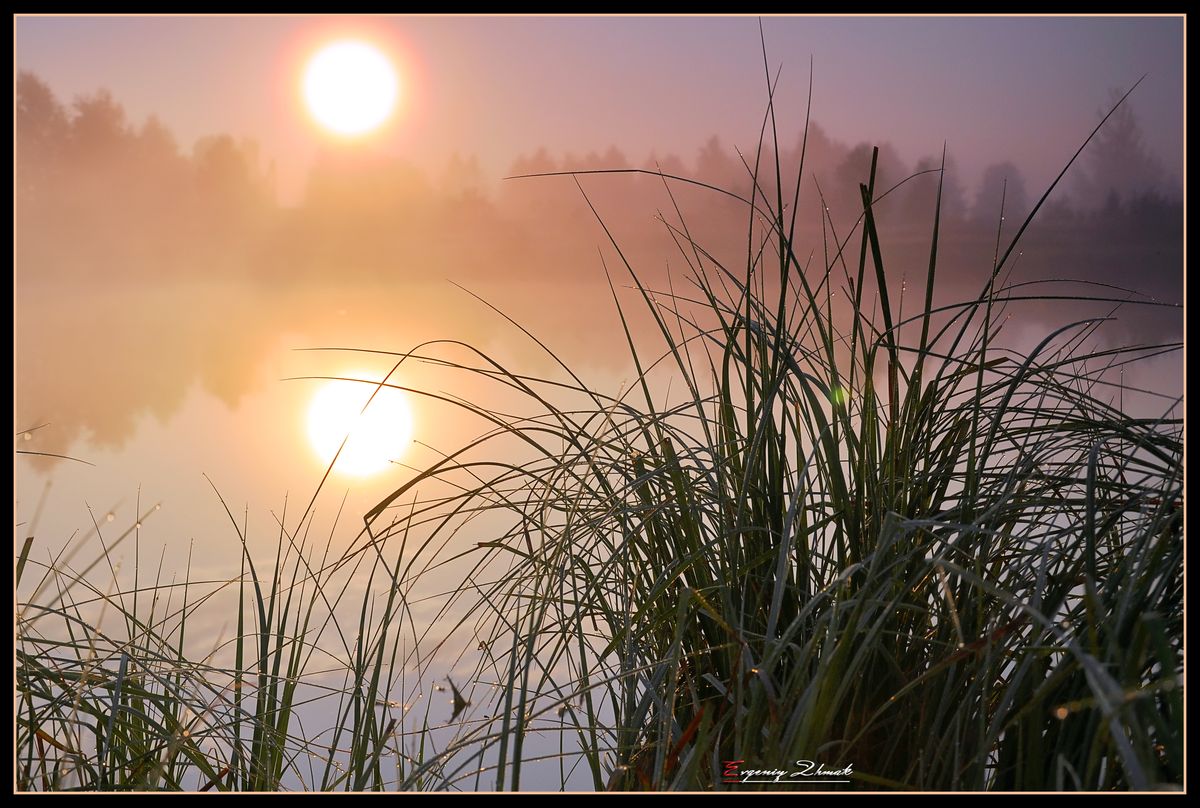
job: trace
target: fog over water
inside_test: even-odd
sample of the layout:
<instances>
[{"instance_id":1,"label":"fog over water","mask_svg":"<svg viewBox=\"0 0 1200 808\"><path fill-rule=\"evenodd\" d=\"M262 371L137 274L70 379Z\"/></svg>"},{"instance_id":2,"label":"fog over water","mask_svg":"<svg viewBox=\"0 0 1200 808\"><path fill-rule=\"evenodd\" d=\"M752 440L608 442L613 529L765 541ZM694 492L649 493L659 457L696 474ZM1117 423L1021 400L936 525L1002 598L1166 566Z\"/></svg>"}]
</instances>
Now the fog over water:
<instances>
[{"instance_id":1,"label":"fog over water","mask_svg":"<svg viewBox=\"0 0 1200 808\"><path fill-rule=\"evenodd\" d=\"M398 161L332 154L313 168L303 203L289 208L273 203L260 155L228 138L211 138L185 154L161 125L130 126L116 100L100 95L64 110L37 79L25 75L20 86L16 289L17 415L55 426L43 436L47 450L62 451L85 432L98 445L120 447L140 411L169 419L194 381L231 407L262 383L255 373L283 338L296 347L335 345L402 350L422 339L454 335L476 340L496 337L501 321L474 313L480 307L450 284L460 284L504 305L524 323L531 319L557 348L614 368L626 352L620 341L594 338L614 312L595 297L606 294L600 251L612 251L579 189L567 178L512 179L490 189L468 161L457 161L435 180ZM1130 167L1153 158L1137 151L1136 118L1118 116L1118 127L1073 174L1075 187L1106 187L1104 208L1088 210L1065 192L1053 195L1024 238L1015 280L1060 279L1110 284L1166 303L1182 300L1181 212L1176 188L1142 182ZM977 292L991 267L1003 194L1008 238L1036 198L1011 163L997 162L974 199L967 198L953 173L944 190L939 292L957 300ZM657 285L684 263L658 216L671 204L660 178L644 175L584 176L582 186L644 281ZM866 144L851 148L824 137L818 125L810 134L799 218L801 241L814 248L810 272L821 272L820 187L830 211L832 231L843 239L858 218L853 196L870 163ZM912 179L879 204L889 271L923 286L937 175L929 174ZM737 202L674 183L690 231L735 267L743 250L745 221ZM669 155L649 167L748 194L747 170L715 138L690 164ZM1115 340L1159 340L1178 334L1179 314L1129 305L1108 330ZM513 174L630 167L629 161L617 149L572 162L541 153L515 160ZM884 143L876 183L884 189L933 163L926 157L909 165ZM1099 294L1078 284L1060 284L1055 294ZM784 165L795 165L799 149L783 153ZM1129 293L1111 288L1103 296L1122 297Z\"/></svg>"}]
</instances>

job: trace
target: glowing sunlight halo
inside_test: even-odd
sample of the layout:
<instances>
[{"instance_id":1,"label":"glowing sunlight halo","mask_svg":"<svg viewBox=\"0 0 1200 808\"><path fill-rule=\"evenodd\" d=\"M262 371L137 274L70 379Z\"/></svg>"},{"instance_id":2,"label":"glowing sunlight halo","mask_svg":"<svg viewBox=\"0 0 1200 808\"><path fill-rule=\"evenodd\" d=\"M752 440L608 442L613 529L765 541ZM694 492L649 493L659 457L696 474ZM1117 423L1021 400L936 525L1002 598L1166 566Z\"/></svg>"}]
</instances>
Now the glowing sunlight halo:
<instances>
[{"instance_id":1,"label":"glowing sunlight halo","mask_svg":"<svg viewBox=\"0 0 1200 808\"><path fill-rule=\"evenodd\" d=\"M374 130L386 121L392 112L398 96L398 79L393 66L380 50L361 41L343 40L327 45L315 54L308 63L303 80L304 97L311 115L323 126L336 133L347 136L361 135Z\"/></svg>"},{"instance_id":2,"label":"glowing sunlight halo","mask_svg":"<svg viewBox=\"0 0 1200 808\"><path fill-rule=\"evenodd\" d=\"M413 425L411 411L404 393L393 388L381 388L364 412L363 407L376 389L375 384L353 381L333 380L322 386L314 396L308 410L308 435L313 448L324 464L331 463L348 432L349 437L336 463L335 470L352 476L368 476L384 470L405 451L412 439ZM346 379L371 379L370 375L362 373L343 374Z\"/></svg>"}]
</instances>

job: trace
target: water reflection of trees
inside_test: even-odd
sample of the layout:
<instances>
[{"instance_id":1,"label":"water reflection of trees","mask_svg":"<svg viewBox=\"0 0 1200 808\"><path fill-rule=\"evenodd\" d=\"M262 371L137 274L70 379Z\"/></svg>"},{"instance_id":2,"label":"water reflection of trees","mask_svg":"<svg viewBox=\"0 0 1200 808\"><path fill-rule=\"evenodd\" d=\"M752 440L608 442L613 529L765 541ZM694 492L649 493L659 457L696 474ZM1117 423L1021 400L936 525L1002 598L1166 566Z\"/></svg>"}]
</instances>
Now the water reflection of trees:
<instances>
[{"instance_id":1,"label":"water reflection of trees","mask_svg":"<svg viewBox=\"0 0 1200 808\"><path fill-rule=\"evenodd\" d=\"M449 280L504 296L516 314L541 319L544 334L567 353L579 346L595 359L604 351L593 330L611 314L595 302L607 294L594 247L607 241L577 189L567 180L486 181L472 157L458 157L432 178L402 160L332 152L316 161L299 204L284 206L274 198L274 169L252 142L217 134L184 150L158 119L135 125L112 96L102 91L64 105L38 77L22 72L16 82L16 158L17 418L57 419L72 436L86 429L102 442L121 443L131 431L135 413L149 410L167 418L196 380L231 404L255 383L254 365L279 331L295 331L349 309L351 319L384 321L413 286ZM1178 191L1145 148L1132 110L1116 114L1072 175L1069 192L1052 196L1029 232L1017 273L1020 279L1078 277L1137 289L1160 299L1179 300L1182 292L1182 208ZM590 199L650 285L665 285L666 269L685 265L655 215L680 205L689 229L735 267L745 261L745 214L736 201L678 185L671 200L657 176L628 175L582 178ZM1010 161L989 165L968 195L967 181L951 155L944 176L940 295L975 293L990 267L1003 195L1008 234L1039 195ZM808 135L798 239L812 248L816 273L827 239L850 233L860 208L857 185L869 171L870 146L838 142L814 125ZM618 151L556 156L538 149L513 161L511 174L635 167L687 175L749 196L748 170L736 150L713 137L692 160L654 154L639 163ZM878 205L888 271L922 280L938 176L930 172L910 180ZM880 148L877 190L941 165L940 155L907 162L886 142ZM1179 330L1178 317L1124 312L1113 339L1150 340ZM422 293L427 327L459 321L463 298ZM797 165L802 140L798 134L782 156L783 165ZM786 198L795 179L784 178ZM613 361L625 351L614 342Z\"/></svg>"}]
</instances>

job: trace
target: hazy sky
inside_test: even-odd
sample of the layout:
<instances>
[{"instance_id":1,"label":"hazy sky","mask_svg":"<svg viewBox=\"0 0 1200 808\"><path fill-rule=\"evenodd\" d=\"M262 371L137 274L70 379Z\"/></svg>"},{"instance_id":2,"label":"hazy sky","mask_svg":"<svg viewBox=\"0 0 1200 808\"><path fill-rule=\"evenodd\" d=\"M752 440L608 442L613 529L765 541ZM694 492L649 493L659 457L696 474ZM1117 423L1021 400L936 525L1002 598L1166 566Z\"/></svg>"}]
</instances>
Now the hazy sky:
<instances>
[{"instance_id":1,"label":"hazy sky","mask_svg":"<svg viewBox=\"0 0 1200 808\"><path fill-rule=\"evenodd\" d=\"M387 135L371 144L436 172L454 152L477 155L488 178L501 177L515 156L546 146L553 154L599 152L614 144L636 163L655 150L691 160L710 134L745 148L752 147L766 99L757 20L751 17L695 18L296 17L17 18L16 67L38 73L63 100L107 87L136 124L156 113L186 148L202 135L225 132L258 140L266 157L276 160L283 199L296 195L312 157L329 141L306 118L296 90L304 60L316 45L349 29L384 43L403 72L403 108ZM1009 158L1024 171L1032 189L1046 185L1094 124L1111 88L1126 88L1148 73L1132 100L1150 146L1173 176L1182 174L1183 18L788 18L764 19L770 64L784 67L780 86L781 136L791 143L802 122L810 55L815 63L813 117L840 141L891 141L907 161L939 151L945 139L970 185L986 164Z\"/></svg>"}]
</instances>

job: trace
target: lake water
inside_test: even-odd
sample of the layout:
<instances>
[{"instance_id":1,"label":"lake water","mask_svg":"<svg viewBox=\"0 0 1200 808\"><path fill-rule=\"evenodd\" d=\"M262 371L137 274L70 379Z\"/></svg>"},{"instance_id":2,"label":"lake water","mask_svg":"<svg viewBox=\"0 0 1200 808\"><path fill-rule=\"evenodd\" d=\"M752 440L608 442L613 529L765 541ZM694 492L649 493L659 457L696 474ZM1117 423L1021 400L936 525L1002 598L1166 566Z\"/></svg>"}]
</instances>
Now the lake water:
<instances>
[{"instance_id":1,"label":"lake water","mask_svg":"<svg viewBox=\"0 0 1200 808\"><path fill-rule=\"evenodd\" d=\"M235 283L192 282L97 289L47 285L25 286L17 304L16 450L69 456L15 455L16 537L35 536L21 597L27 598L48 564L86 574L95 592L77 586L71 596L100 630L118 639L124 630L120 616L96 597L190 579L193 599L214 592L189 621L189 657L230 665L233 651L225 642L236 629L236 589L226 584L239 576L242 531L261 578L269 575L284 531L308 542L310 556L334 558L362 547L363 515L393 490L492 425L453 401L481 401L497 411L528 412L528 402L464 370L409 357L389 381L426 392L408 394L415 441L369 477L328 470L309 437L312 401L331 382L304 376L383 379L398 358L354 351L299 350L340 346L403 352L435 339L420 353L465 366L485 365L468 344L521 373L551 373L554 364L531 340L485 305L449 283L315 286L273 290ZM409 656L388 699L429 709L431 723L446 722L452 711L444 677L452 676L482 712L492 691L489 680L471 680L478 654L473 630L456 626L464 605L443 609L445 595L472 574L468 564L449 562L422 576L409 595L402 660L420 644L420 657ZM600 389L618 389L627 370L613 352L585 349L590 334L620 326L610 308L568 318L580 328L563 328L564 310L549 305L544 285L479 283L478 292L528 325L557 331L563 356ZM501 523L484 517L448 536L438 559L468 550L496 535ZM355 625L369 564L338 578L351 588L336 610L343 625ZM333 724L334 706L328 699L307 709L309 727ZM341 683L336 663L330 673L312 679L336 687ZM330 629L319 640L336 655L340 642ZM519 450L497 448L490 452L519 463ZM579 296L571 283L557 284L561 298ZM432 497L437 485L420 486L415 494ZM555 765L542 785L558 787ZM54 597L51 583L36 602ZM451 645L435 651L451 632Z\"/></svg>"}]
</instances>

